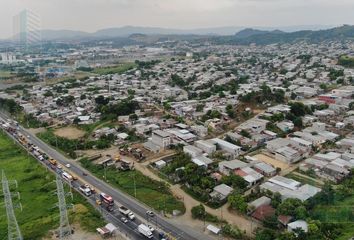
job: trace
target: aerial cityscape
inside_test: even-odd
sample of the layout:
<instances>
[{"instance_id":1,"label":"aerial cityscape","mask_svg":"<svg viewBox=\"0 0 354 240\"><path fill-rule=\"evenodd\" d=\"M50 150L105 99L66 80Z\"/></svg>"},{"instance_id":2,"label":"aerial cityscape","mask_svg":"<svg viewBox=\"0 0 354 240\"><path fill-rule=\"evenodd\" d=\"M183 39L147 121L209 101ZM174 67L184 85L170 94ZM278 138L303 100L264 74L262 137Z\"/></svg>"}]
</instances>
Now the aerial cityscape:
<instances>
[{"instance_id":1,"label":"aerial cityscape","mask_svg":"<svg viewBox=\"0 0 354 240\"><path fill-rule=\"evenodd\" d=\"M131 240L141 239L178 240L354 240L354 19L352 12L354 3L348 0L329 1L225 0L153 0L149 1L137 0L71 0L27 0L0 0L0 174L0 239L18 240L53 239L91 240L108 239Z\"/></svg>"}]
</instances>

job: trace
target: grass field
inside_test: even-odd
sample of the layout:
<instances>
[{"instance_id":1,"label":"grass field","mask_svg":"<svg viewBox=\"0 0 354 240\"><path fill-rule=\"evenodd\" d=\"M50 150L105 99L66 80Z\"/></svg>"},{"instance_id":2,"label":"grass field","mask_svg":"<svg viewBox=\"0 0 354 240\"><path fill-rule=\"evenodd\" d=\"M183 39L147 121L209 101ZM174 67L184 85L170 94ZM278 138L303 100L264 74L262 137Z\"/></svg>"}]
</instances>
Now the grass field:
<instances>
[{"instance_id":1,"label":"grass field","mask_svg":"<svg viewBox=\"0 0 354 240\"><path fill-rule=\"evenodd\" d=\"M121 74L135 67L136 65L137 64L130 62L126 62L128 63L123 63L119 65L110 67L95 68L93 71L93 73L100 74L100 75L113 74L117 74L115 73Z\"/></svg>"},{"instance_id":2,"label":"grass field","mask_svg":"<svg viewBox=\"0 0 354 240\"><path fill-rule=\"evenodd\" d=\"M18 189L12 188L12 191L18 191L21 196L20 200L13 198L14 205L21 203L23 207L22 213L18 208L15 212L21 231L25 239L39 239L48 234L48 231L57 228L59 223L59 212L58 208L54 207L58 200L55 192L54 174L48 171L33 158L27 155L27 153L0 131L0 169L5 171L6 175L9 180L17 180L18 184ZM95 231L96 227L101 226L104 222L99 214L92 206L88 204L82 196L74 192L74 200L67 200L71 203L75 204L77 211L70 213L70 219L80 224L84 230ZM0 209L0 239L4 239L7 235L7 223L5 210L2 206Z\"/></svg>"},{"instance_id":3,"label":"grass field","mask_svg":"<svg viewBox=\"0 0 354 240\"><path fill-rule=\"evenodd\" d=\"M2 79L6 79L10 78L12 74L11 73L10 71L4 71L0 70L0 81Z\"/></svg>"},{"instance_id":4,"label":"grass field","mask_svg":"<svg viewBox=\"0 0 354 240\"><path fill-rule=\"evenodd\" d=\"M106 170L106 176L109 183L118 188L122 190L135 198L135 186L136 188L136 198L147 205L158 211L164 211L171 214L173 210L178 210L184 213L185 209L183 202L179 201L173 196L168 187L165 183L156 181L144 175L140 172L135 170L131 171L118 172L116 169L108 168ZM97 166L89 161L82 158L81 162L83 166L94 174L99 178L104 179L104 168Z\"/></svg>"}]
</instances>

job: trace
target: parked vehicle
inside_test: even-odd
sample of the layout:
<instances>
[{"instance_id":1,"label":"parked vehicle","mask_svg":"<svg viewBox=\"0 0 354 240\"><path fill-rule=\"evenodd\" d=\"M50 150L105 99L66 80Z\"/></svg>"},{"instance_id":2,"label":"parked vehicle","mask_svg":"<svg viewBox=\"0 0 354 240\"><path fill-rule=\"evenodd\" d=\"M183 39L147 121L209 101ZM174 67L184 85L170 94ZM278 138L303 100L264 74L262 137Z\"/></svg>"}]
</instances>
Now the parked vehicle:
<instances>
[{"instance_id":1,"label":"parked vehicle","mask_svg":"<svg viewBox=\"0 0 354 240\"><path fill-rule=\"evenodd\" d=\"M144 224L140 224L138 227L138 229L139 233L140 233L146 237L150 239L153 238L153 235L149 228L149 227Z\"/></svg>"}]
</instances>

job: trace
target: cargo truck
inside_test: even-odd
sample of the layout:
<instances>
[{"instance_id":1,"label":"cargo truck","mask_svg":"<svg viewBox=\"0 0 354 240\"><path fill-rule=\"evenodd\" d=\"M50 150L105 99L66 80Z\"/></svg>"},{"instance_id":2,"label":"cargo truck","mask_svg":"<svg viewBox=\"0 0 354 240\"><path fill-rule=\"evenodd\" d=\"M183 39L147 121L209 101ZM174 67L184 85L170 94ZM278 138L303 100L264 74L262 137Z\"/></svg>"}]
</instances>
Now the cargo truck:
<instances>
[{"instance_id":1,"label":"cargo truck","mask_svg":"<svg viewBox=\"0 0 354 240\"><path fill-rule=\"evenodd\" d=\"M140 224L138 227L138 229L139 233L140 233L146 237L150 239L153 238L153 235L149 228L149 227L144 224Z\"/></svg>"}]
</instances>

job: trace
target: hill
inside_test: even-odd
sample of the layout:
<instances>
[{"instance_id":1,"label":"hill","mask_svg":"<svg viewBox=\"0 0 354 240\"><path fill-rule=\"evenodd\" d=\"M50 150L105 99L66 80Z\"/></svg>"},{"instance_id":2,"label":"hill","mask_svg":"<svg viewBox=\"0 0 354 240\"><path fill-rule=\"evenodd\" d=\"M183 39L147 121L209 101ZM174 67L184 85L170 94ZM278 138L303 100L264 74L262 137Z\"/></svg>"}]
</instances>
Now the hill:
<instances>
[{"instance_id":1,"label":"hill","mask_svg":"<svg viewBox=\"0 0 354 240\"><path fill-rule=\"evenodd\" d=\"M292 32L288 33L279 31L262 31L250 29L242 31L238 33L233 36L219 37L215 37L214 40L215 43L224 44L237 44L244 45L253 43L261 45L279 43L290 43L300 41L319 42L327 40L354 40L354 26L348 25L344 25L342 26L324 30L320 30L316 31L307 30Z\"/></svg>"}]
</instances>

